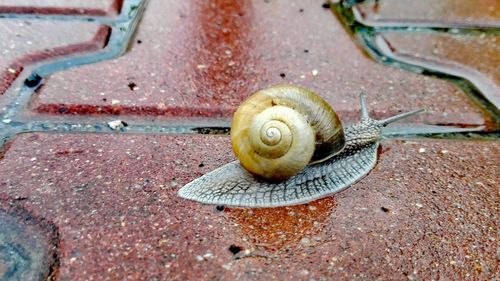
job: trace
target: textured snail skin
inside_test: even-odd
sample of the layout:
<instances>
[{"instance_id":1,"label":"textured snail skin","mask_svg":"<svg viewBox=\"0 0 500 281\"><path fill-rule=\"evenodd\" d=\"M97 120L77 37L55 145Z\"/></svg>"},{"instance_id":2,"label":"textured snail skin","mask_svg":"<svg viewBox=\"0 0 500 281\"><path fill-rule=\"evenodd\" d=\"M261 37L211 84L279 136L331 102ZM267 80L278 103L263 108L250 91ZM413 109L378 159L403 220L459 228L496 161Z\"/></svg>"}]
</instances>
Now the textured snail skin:
<instances>
[{"instance_id":1,"label":"textured snail skin","mask_svg":"<svg viewBox=\"0 0 500 281\"><path fill-rule=\"evenodd\" d=\"M382 128L393 122L420 112L424 110L418 110L391 117L384 120L374 120L369 118L365 100L361 94L361 121L345 128L346 145L342 151L325 161L309 165L298 174L280 182L271 182L255 177L244 169L238 161L231 162L189 183L177 192L180 197L208 204L226 205L236 207L248 207L263 208L295 205L300 204L331 195L344 189L363 178L375 166L377 159L377 151Z\"/></svg>"}]
</instances>

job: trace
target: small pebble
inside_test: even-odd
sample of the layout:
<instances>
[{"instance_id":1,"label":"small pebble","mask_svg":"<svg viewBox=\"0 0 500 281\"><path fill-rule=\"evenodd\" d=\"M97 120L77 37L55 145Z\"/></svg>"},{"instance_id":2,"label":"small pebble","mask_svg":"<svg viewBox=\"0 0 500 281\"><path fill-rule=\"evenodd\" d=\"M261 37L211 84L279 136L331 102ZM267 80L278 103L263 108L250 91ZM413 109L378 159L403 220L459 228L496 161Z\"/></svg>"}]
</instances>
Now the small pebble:
<instances>
[{"instance_id":1,"label":"small pebble","mask_svg":"<svg viewBox=\"0 0 500 281\"><path fill-rule=\"evenodd\" d=\"M209 252L205 254L204 253L203 258L206 260L215 258L213 257L215 256L211 253Z\"/></svg>"},{"instance_id":2,"label":"small pebble","mask_svg":"<svg viewBox=\"0 0 500 281\"><path fill-rule=\"evenodd\" d=\"M201 262L202 261L212 259L214 258L214 255L211 253L209 252L203 255L204 256L198 255L196 256L196 260Z\"/></svg>"},{"instance_id":3,"label":"small pebble","mask_svg":"<svg viewBox=\"0 0 500 281\"><path fill-rule=\"evenodd\" d=\"M33 74L33 75L27 78L24 82L25 85L29 87L34 87L38 86L42 79L42 77L37 74Z\"/></svg>"},{"instance_id":4,"label":"small pebble","mask_svg":"<svg viewBox=\"0 0 500 281\"><path fill-rule=\"evenodd\" d=\"M318 74L318 70L314 69L313 71L312 69L312 75L315 76Z\"/></svg>"},{"instance_id":5,"label":"small pebble","mask_svg":"<svg viewBox=\"0 0 500 281\"><path fill-rule=\"evenodd\" d=\"M108 122L108 126L112 129L115 130L119 130L129 125L121 120L113 120L115 121Z\"/></svg>"},{"instance_id":6,"label":"small pebble","mask_svg":"<svg viewBox=\"0 0 500 281\"><path fill-rule=\"evenodd\" d=\"M302 246L309 246L311 243L309 238L305 237L301 239L300 242Z\"/></svg>"},{"instance_id":7,"label":"small pebble","mask_svg":"<svg viewBox=\"0 0 500 281\"><path fill-rule=\"evenodd\" d=\"M425 148L419 148L418 152L420 153L424 153L426 151Z\"/></svg>"},{"instance_id":8,"label":"small pebble","mask_svg":"<svg viewBox=\"0 0 500 281\"><path fill-rule=\"evenodd\" d=\"M229 264L225 264L221 266L226 270L231 270L231 264L227 263Z\"/></svg>"}]
</instances>

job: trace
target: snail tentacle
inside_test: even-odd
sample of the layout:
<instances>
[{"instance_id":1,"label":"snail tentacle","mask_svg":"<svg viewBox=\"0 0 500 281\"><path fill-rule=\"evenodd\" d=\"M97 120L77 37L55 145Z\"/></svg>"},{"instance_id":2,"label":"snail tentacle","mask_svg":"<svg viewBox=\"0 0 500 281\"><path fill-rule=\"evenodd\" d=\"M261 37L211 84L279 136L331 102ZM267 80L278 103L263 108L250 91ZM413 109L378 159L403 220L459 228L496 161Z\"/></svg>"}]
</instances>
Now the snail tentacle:
<instances>
[{"instance_id":1,"label":"snail tentacle","mask_svg":"<svg viewBox=\"0 0 500 281\"><path fill-rule=\"evenodd\" d=\"M399 120L403 119L408 117L425 111L425 109L418 109L416 110L399 114L382 120L377 120L377 122L379 125L384 127Z\"/></svg>"},{"instance_id":2,"label":"snail tentacle","mask_svg":"<svg viewBox=\"0 0 500 281\"><path fill-rule=\"evenodd\" d=\"M369 113L366 101L366 95L363 93L361 93L360 96L361 120L366 120L370 119L369 114Z\"/></svg>"}]
</instances>

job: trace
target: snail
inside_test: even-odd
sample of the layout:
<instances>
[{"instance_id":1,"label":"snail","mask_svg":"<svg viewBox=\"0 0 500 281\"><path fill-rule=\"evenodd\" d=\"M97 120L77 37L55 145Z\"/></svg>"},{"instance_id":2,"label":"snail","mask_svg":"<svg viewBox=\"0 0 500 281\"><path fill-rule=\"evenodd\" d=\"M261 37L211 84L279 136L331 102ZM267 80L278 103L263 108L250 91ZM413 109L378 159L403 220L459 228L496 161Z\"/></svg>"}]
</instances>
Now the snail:
<instances>
[{"instance_id":1,"label":"snail","mask_svg":"<svg viewBox=\"0 0 500 281\"><path fill-rule=\"evenodd\" d=\"M177 192L180 197L205 203L238 207L275 207L301 204L331 195L344 189L366 176L375 165L382 128L398 120L420 113L423 109L400 114L383 120L374 120L369 117L364 94L360 94L361 112L361 120L349 126L343 127L337 115L327 102L316 94L306 89L291 85L278 85L257 92L243 102L234 114L230 133L233 150L238 160L227 164L187 184Z\"/></svg>"}]
</instances>

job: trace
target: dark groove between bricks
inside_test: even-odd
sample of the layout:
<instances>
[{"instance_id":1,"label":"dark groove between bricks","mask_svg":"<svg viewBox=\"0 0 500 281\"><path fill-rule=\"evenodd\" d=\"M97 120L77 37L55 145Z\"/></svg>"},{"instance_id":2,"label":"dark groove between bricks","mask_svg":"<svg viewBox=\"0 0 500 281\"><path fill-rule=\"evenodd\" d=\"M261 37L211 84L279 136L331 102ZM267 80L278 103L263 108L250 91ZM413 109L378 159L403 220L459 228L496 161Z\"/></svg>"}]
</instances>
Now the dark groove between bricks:
<instances>
[{"instance_id":1,"label":"dark groove between bricks","mask_svg":"<svg viewBox=\"0 0 500 281\"><path fill-rule=\"evenodd\" d=\"M379 34L385 32L398 32L403 31L407 33L432 32L436 33L449 33L452 28L419 27L417 28L409 26L374 27L365 25L357 21L354 16L351 8L354 4L363 2L365 1L344 1L348 4L337 3L331 5L332 11L341 21L346 29L353 34L361 44L365 52L376 61L382 64L425 75L435 77L449 81L459 87L462 91L474 104L480 108L487 122L486 131L490 131L494 132L500 130L500 109L495 106L473 83L466 78L439 71L429 68L404 62L396 59L387 57L378 47L374 42L374 38ZM495 34L500 34L500 29L462 28L453 28L452 35L463 34L471 34L478 35L483 32Z\"/></svg>"},{"instance_id":2,"label":"dark groove between bricks","mask_svg":"<svg viewBox=\"0 0 500 281\"><path fill-rule=\"evenodd\" d=\"M210 134L225 135L229 134L229 124L222 126L197 126L197 124L163 126L155 124L133 124L114 132L106 123L79 124L70 122L62 123L47 121L15 122L16 118L29 102L37 87L42 84L44 78L51 74L68 68L102 61L115 58L124 53L137 24L145 8L147 1L132 0L124 2L119 17L78 15L60 15L46 14L42 15L28 14L0 14L0 18L17 18L70 21L86 21L97 22L111 26L112 30L108 45L104 50L80 56L55 59L33 70L29 79L35 80L32 85L26 85L20 90L16 100L10 105L0 121L9 121L0 124L0 146L6 143L19 133L38 132L95 133L177 134ZM348 29L359 38L368 53L378 62L427 75L435 76L449 81L459 86L483 111L490 121L486 127L466 128L447 126L424 126L412 130L396 129L388 129L385 138L419 138L472 139L476 140L495 139L499 138L500 122L500 113L498 108L491 104L473 84L465 79L444 73L394 60L387 59L375 45L369 42L377 33L390 31L419 32L425 31L442 32L450 32L450 28L444 27L427 27L395 26L373 27L364 25L356 21L349 7L362 1L343 1L349 5L337 3L331 5L332 9ZM454 34L466 33L478 34L482 32L499 33L498 29L482 28L461 28L453 30ZM122 36L115 36L119 31L127 30L126 34Z\"/></svg>"},{"instance_id":3,"label":"dark groove between bricks","mask_svg":"<svg viewBox=\"0 0 500 281\"><path fill-rule=\"evenodd\" d=\"M124 2L119 15L115 17L107 15L102 15L94 11L83 14L26 14L0 13L0 19L26 19L95 22L110 26L112 30L107 47L103 50L85 55L55 59L36 68L31 74L27 84L18 93L17 99L7 107L6 113L0 116L0 161L8 149L13 139L17 134L37 132L60 133L153 134L201 134L228 135L230 130L228 123L220 126L200 126L196 124L171 125L165 126L154 124L131 124L119 130L112 130L106 122L98 123L81 124L68 122L60 123L52 121L35 121L21 122L16 119L29 102L37 87L42 83L44 78L53 73L71 67L98 62L118 57L123 54L135 30L136 25L148 1L133 0ZM484 127L470 128L463 128L447 126L424 126L410 130L405 130L396 127L387 129L385 137L389 139L412 139L416 138L458 140L500 140L500 111L478 89L474 84L464 78L410 64L385 57L373 42L373 37L382 32L426 32L430 31L446 33L451 31L449 27L401 26L383 26L374 27L361 24L355 20L350 9L353 5L364 1L357 0L343 1L348 5L332 4L332 9L343 22L348 29L359 38L367 52L378 62L407 70L448 80L456 85L481 108L492 124L486 125L486 131ZM54 250L49 258L50 264L47 280L56 279L60 263L60 238L57 226L35 218L21 208L19 202L10 202L10 209L16 215L35 222L45 227L49 227L52 234L51 242L54 246ZM494 28L481 27L477 28L453 28L454 34L472 34L485 33L500 34L500 30ZM124 28L127 32L122 36L115 36L120 33ZM210 123L216 119L207 121Z\"/></svg>"}]
</instances>

